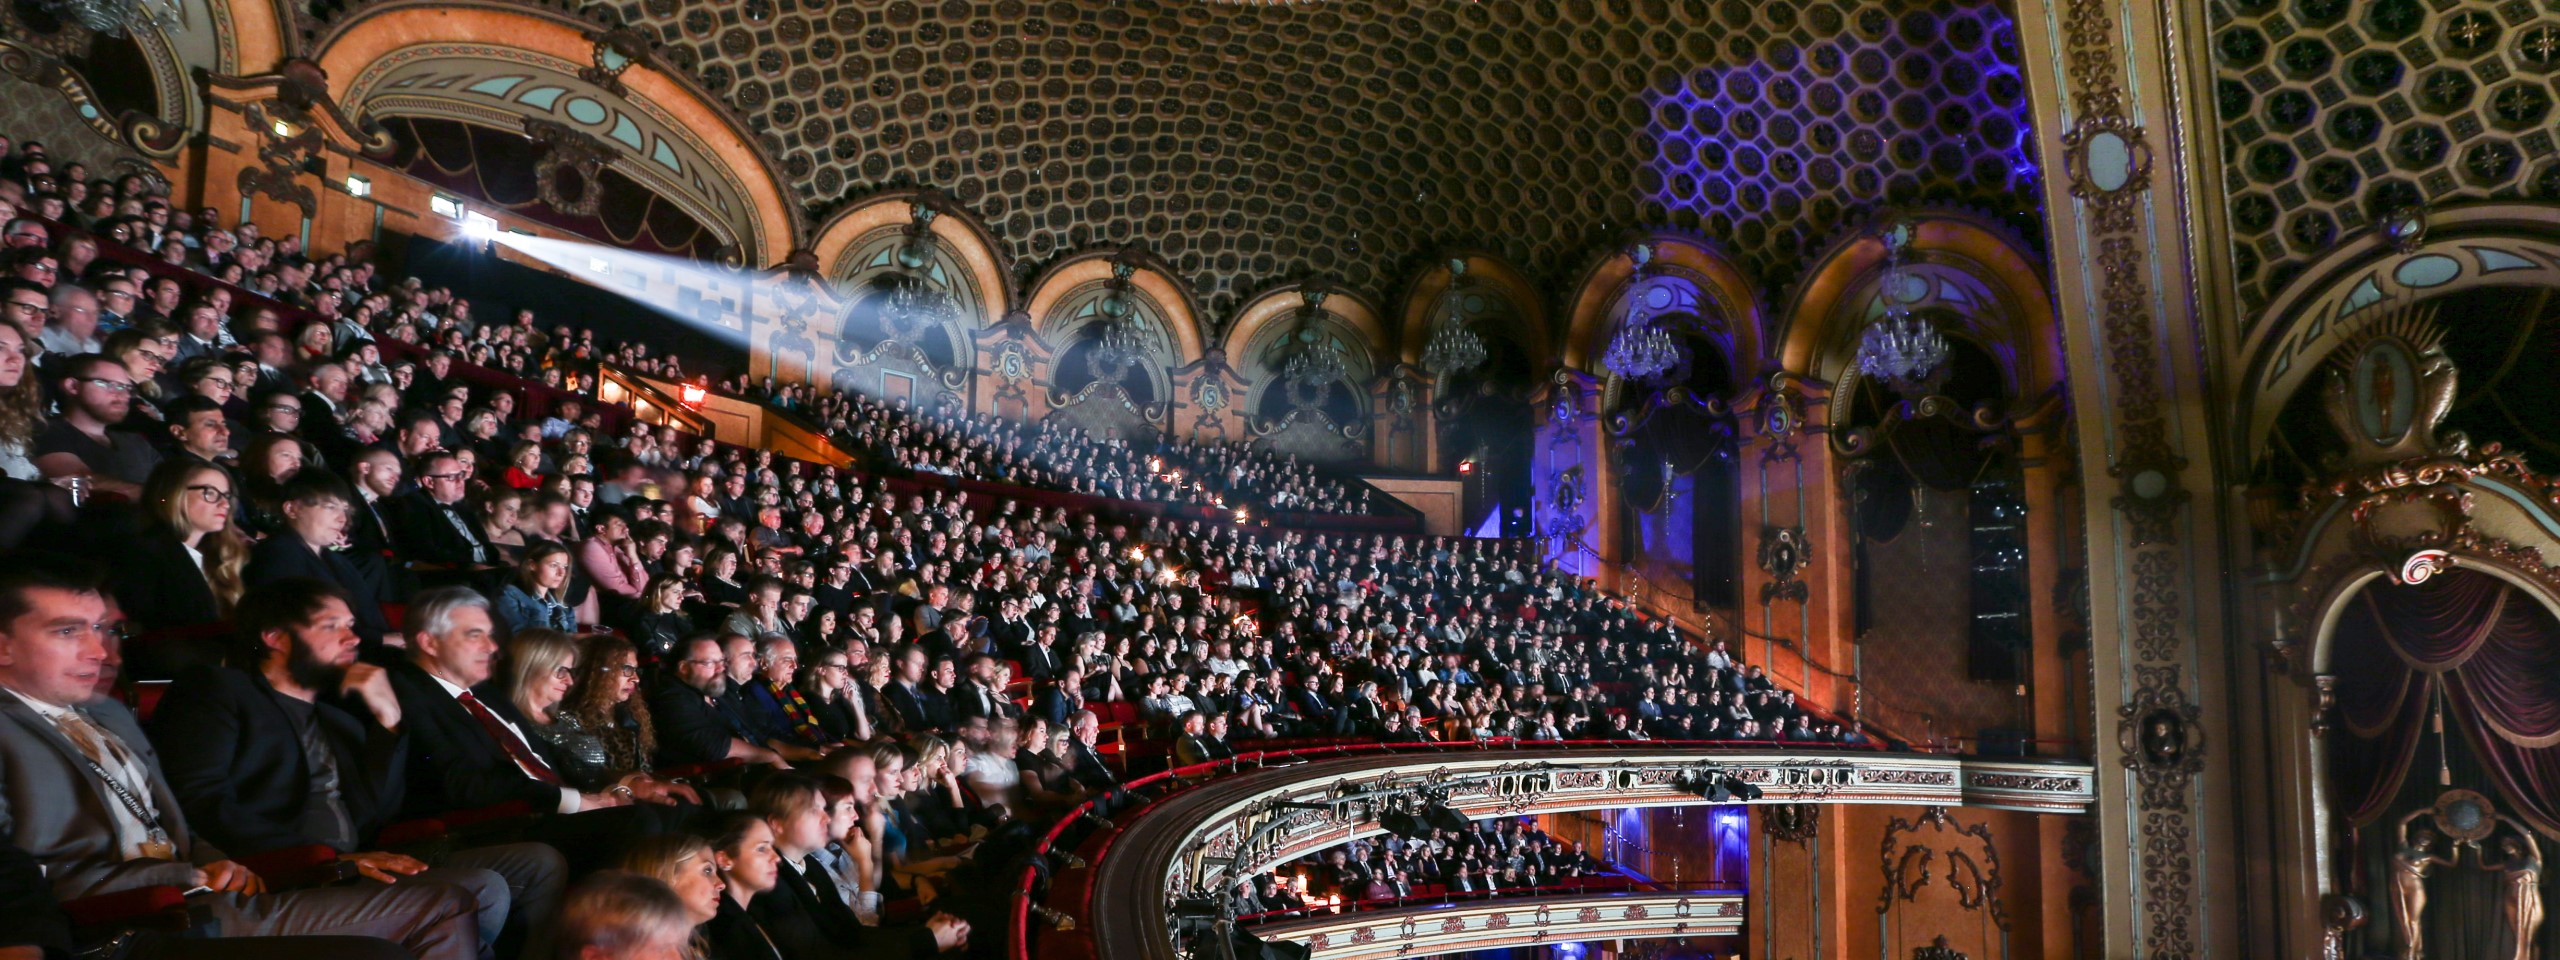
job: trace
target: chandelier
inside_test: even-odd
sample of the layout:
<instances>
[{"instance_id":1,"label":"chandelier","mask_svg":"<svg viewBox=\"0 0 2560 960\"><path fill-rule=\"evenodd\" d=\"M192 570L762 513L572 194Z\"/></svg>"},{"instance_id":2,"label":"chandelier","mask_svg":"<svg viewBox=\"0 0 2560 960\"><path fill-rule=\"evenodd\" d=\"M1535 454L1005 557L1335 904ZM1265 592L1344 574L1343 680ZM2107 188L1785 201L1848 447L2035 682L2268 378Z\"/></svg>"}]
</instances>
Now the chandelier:
<instances>
[{"instance_id":1,"label":"chandelier","mask_svg":"<svg viewBox=\"0 0 2560 960\"><path fill-rule=\"evenodd\" d=\"M1640 292L1630 298L1629 313L1603 354L1602 365L1623 379L1652 381L1685 365L1689 359L1687 349L1673 333L1656 320L1645 310ZM1652 253L1650 245L1638 244L1629 255L1635 264L1633 285L1639 287L1646 275Z\"/></svg>"},{"instance_id":2,"label":"chandelier","mask_svg":"<svg viewBox=\"0 0 2560 960\"><path fill-rule=\"evenodd\" d=\"M1109 321L1100 338L1100 350L1105 356L1115 359L1133 359L1144 355L1147 350L1136 321L1126 318Z\"/></svg>"},{"instance_id":3,"label":"chandelier","mask_svg":"<svg viewBox=\"0 0 2560 960\"><path fill-rule=\"evenodd\" d=\"M1888 262L1882 286L1883 314L1863 330L1856 355L1857 368L1862 375L1879 380L1897 393L1913 399L1930 394L1941 386L1947 373L1948 343L1933 323L1912 314L1907 305L1900 261L1913 233L1908 223L1889 226L1884 237Z\"/></svg>"},{"instance_id":4,"label":"chandelier","mask_svg":"<svg viewBox=\"0 0 2560 960\"><path fill-rule=\"evenodd\" d=\"M178 0L44 0L41 7L58 18L76 23L92 31L110 36L123 36L128 29L154 27L164 30L183 30L188 24Z\"/></svg>"},{"instance_id":5,"label":"chandelier","mask_svg":"<svg viewBox=\"0 0 2560 960\"><path fill-rule=\"evenodd\" d=\"M1304 293L1299 327L1295 335L1301 345L1289 358L1283 368L1283 377L1291 383L1311 386L1328 384L1348 378L1348 368L1334 342L1324 335L1321 325L1326 314L1321 306L1330 293L1322 287L1312 285Z\"/></svg>"},{"instance_id":6,"label":"chandelier","mask_svg":"<svg viewBox=\"0 0 2560 960\"><path fill-rule=\"evenodd\" d=\"M1453 276L1449 312L1427 344L1421 360L1424 368L1437 376L1446 376L1471 370L1483 363L1487 354L1483 342L1469 326L1462 309L1463 297L1457 292L1465 283L1465 260L1451 260L1450 268Z\"/></svg>"},{"instance_id":7,"label":"chandelier","mask_svg":"<svg viewBox=\"0 0 2560 960\"><path fill-rule=\"evenodd\" d=\"M893 336L905 338L920 330L940 325L950 318L955 306L949 297L920 278L908 277L895 283L882 310L882 328Z\"/></svg>"},{"instance_id":8,"label":"chandelier","mask_svg":"<svg viewBox=\"0 0 2560 960\"><path fill-rule=\"evenodd\" d=\"M1318 341L1307 345L1296 351L1284 365L1283 376L1293 383L1313 385L1328 384L1347 379L1348 371L1346 363L1338 350L1330 342Z\"/></svg>"}]
</instances>

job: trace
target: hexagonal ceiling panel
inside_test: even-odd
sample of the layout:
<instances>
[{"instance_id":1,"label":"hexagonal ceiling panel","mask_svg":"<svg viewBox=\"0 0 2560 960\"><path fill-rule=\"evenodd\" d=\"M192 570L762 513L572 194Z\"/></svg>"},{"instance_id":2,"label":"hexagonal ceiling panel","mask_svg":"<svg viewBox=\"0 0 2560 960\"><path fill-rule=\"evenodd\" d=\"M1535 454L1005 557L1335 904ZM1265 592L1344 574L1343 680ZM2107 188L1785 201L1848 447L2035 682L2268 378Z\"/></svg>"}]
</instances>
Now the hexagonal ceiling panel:
<instances>
[{"instance_id":1,"label":"hexagonal ceiling panel","mask_svg":"<svg viewBox=\"0 0 2560 960\"><path fill-rule=\"evenodd\" d=\"M1811 249L1880 202L1972 205L2039 239L2037 174L2010 18L1995 4L1938 0L1888 9L1837 0L1496 0L1486 2L1257 4L1072 0L629 0L606 8L658 37L665 57L749 117L815 220L874 188L939 187L989 223L1026 274L1060 255L1105 243L1142 242L1175 265L1213 316L1225 317L1260 285L1315 276L1384 296L1406 267L1443 244L1471 244L1502 253L1553 287L1569 283L1586 256L1632 226L1670 225L1720 240L1769 286L1785 285Z\"/></svg>"},{"instance_id":2,"label":"hexagonal ceiling panel","mask_svg":"<svg viewBox=\"0 0 2560 960\"><path fill-rule=\"evenodd\" d=\"M2560 161L2549 125L2560 58L2560 4L2439 0L2214 0L2216 99L2224 140L2233 259L2249 321L2316 255L2398 207L2480 198L2560 195Z\"/></svg>"}]
</instances>

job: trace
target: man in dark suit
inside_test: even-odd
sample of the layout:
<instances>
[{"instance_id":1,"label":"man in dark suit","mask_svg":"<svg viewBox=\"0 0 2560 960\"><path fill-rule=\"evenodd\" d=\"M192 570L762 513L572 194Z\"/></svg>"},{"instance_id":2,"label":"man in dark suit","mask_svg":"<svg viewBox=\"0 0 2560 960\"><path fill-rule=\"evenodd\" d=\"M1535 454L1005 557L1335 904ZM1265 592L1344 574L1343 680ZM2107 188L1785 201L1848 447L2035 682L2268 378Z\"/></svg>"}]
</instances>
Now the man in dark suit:
<instances>
[{"instance_id":1,"label":"man in dark suit","mask_svg":"<svg viewBox=\"0 0 2560 960\"><path fill-rule=\"evenodd\" d=\"M1055 650L1058 632L1055 626L1042 626L1033 640L1025 644L1017 659L1021 666L1023 677L1034 682L1046 682L1057 677L1063 666L1063 660Z\"/></svg>"},{"instance_id":2,"label":"man in dark suit","mask_svg":"<svg viewBox=\"0 0 2560 960\"><path fill-rule=\"evenodd\" d=\"M404 814L415 816L517 803L548 816L538 819L527 834L559 848L573 866L607 864L628 837L662 831L668 824L653 812L674 799L674 784L647 779L587 793L565 783L540 743L527 735L508 698L487 685L498 651L488 600L467 588L443 587L420 593L408 606L409 659L390 668L410 745Z\"/></svg>"},{"instance_id":3,"label":"man in dark suit","mask_svg":"<svg viewBox=\"0 0 2560 960\"><path fill-rule=\"evenodd\" d=\"M930 714L925 700L927 692L924 687L927 655L921 647L912 644L899 648L893 655L894 672L890 683L883 688L883 696L888 706L901 722L903 731L920 732L940 729Z\"/></svg>"},{"instance_id":4,"label":"man in dark suit","mask_svg":"<svg viewBox=\"0 0 2560 960\"><path fill-rule=\"evenodd\" d=\"M1084 672L1080 666L1068 665L1055 681L1045 686L1036 696L1031 714L1047 721L1053 729L1066 727L1074 715L1084 710L1085 700L1082 691Z\"/></svg>"},{"instance_id":5,"label":"man in dark suit","mask_svg":"<svg viewBox=\"0 0 2560 960\"><path fill-rule=\"evenodd\" d=\"M352 461L344 465L357 499L351 503L349 534L351 554L379 559L386 558L392 549L395 519L392 512L404 477L404 467L398 455L388 450L367 449L352 455ZM402 590L392 595L406 596Z\"/></svg>"},{"instance_id":6,"label":"man in dark suit","mask_svg":"<svg viewBox=\"0 0 2560 960\"><path fill-rule=\"evenodd\" d=\"M1302 735L1315 736L1340 736L1347 732L1348 713L1320 692L1321 677L1311 672L1304 677L1302 688L1291 693L1291 703L1297 716L1301 718Z\"/></svg>"},{"instance_id":7,"label":"man in dark suit","mask_svg":"<svg viewBox=\"0 0 2560 960\"><path fill-rule=\"evenodd\" d=\"M969 658L968 677L960 683L950 696L950 708L955 721L976 718L992 719L1017 715L1018 709L1006 695L996 679L997 662L992 656L982 654Z\"/></svg>"},{"instance_id":8,"label":"man in dark suit","mask_svg":"<svg viewBox=\"0 0 2560 960\"><path fill-rule=\"evenodd\" d=\"M103 630L108 608L95 576L63 557L19 557L0 562L0 714L0 806L6 831L0 842L26 850L40 862L56 896L71 899L155 886L207 889L188 901L227 936L331 935L379 937L397 942L423 960L475 960L481 947L473 897L447 884L338 887L267 893L263 879L191 831L182 805L167 783L159 756L127 708L94 692L110 655Z\"/></svg>"},{"instance_id":9,"label":"man in dark suit","mask_svg":"<svg viewBox=\"0 0 2560 960\"><path fill-rule=\"evenodd\" d=\"M449 454L437 453L421 458L416 473L420 489L394 498L391 513L394 542L403 560L470 568L486 566L497 561L497 552L485 540L474 521L461 509L469 479L459 460Z\"/></svg>"},{"instance_id":10,"label":"man in dark suit","mask_svg":"<svg viewBox=\"0 0 2560 960\"><path fill-rule=\"evenodd\" d=\"M1207 719L1199 710L1184 713L1180 720L1181 735L1175 740L1173 747L1173 762L1178 767L1200 764L1217 758L1215 751L1207 735Z\"/></svg>"},{"instance_id":11,"label":"man in dark suit","mask_svg":"<svg viewBox=\"0 0 2560 960\"><path fill-rule=\"evenodd\" d=\"M649 703L657 733L659 766L672 766L734 759L781 766L781 757L751 739L752 732L740 726L717 704L717 693L725 686L726 674L723 646L718 637L705 635L687 640L679 650L680 658L658 688L650 693Z\"/></svg>"},{"instance_id":12,"label":"man in dark suit","mask_svg":"<svg viewBox=\"0 0 2560 960\"><path fill-rule=\"evenodd\" d=\"M956 703L959 691L958 670L954 659L938 658L932 661L927 684L921 688L920 701L923 716L930 729L947 732L956 730L959 715Z\"/></svg>"},{"instance_id":13,"label":"man in dark suit","mask_svg":"<svg viewBox=\"0 0 2560 960\"><path fill-rule=\"evenodd\" d=\"M549 846L527 843L454 851L437 868L396 852L359 852L392 820L405 785L406 748L399 703L383 668L357 661L356 619L343 592L319 580L287 577L247 591L235 609L238 639L231 660L255 666L210 668L193 672L173 684L154 719L155 744L164 747L170 787L206 838L239 855L317 844L336 848L360 875L387 883L442 882L462 887L477 899L483 943L496 944L511 918L519 931L547 930L565 883L565 863Z\"/></svg>"},{"instance_id":14,"label":"man in dark suit","mask_svg":"<svg viewBox=\"0 0 2560 960\"><path fill-rule=\"evenodd\" d=\"M1025 613L1025 602L1019 598L1007 597L998 602L998 616L985 627L986 636L998 653L1004 657L1018 659L1024 655L1034 633Z\"/></svg>"},{"instance_id":15,"label":"man in dark suit","mask_svg":"<svg viewBox=\"0 0 2560 960\"><path fill-rule=\"evenodd\" d=\"M326 471L306 469L283 483L279 497L287 528L254 546L244 572L244 582L251 587L290 578L308 578L329 584L343 596L355 619L355 631L363 642L368 661L379 662L385 658L383 643L390 626L377 599L384 585L366 576L349 558L327 547L343 540L353 519L351 497L336 478Z\"/></svg>"},{"instance_id":16,"label":"man in dark suit","mask_svg":"<svg viewBox=\"0 0 2560 960\"><path fill-rule=\"evenodd\" d=\"M1092 796L1096 814L1105 816L1130 804L1132 797L1123 787L1119 778L1102 759L1097 746L1100 720L1093 712L1086 710L1077 712L1072 718L1067 773L1069 780Z\"/></svg>"}]
</instances>

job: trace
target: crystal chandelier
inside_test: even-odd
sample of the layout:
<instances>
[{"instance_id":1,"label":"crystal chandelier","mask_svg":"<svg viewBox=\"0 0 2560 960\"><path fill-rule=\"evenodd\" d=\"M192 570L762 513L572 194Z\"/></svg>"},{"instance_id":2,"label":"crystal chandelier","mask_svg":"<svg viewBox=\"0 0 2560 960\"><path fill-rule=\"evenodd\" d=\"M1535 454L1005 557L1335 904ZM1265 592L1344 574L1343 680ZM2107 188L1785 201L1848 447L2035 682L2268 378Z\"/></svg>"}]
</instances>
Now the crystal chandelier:
<instances>
[{"instance_id":1,"label":"crystal chandelier","mask_svg":"<svg viewBox=\"0 0 2560 960\"><path fill-rule=\"evenodd\" d=\"M953 307L949 297L919 278L908 277L895 283L882 310L882 327L895 336L906 337L917 331L942 324L951 314Z\"/></svg>"},{"instance_id":2,"label":"crystal chandelier","mask_svg":"<svg viewBox=\"0 0 2560 960\"><path fill-rule=\"evenodd\" d=\"M1630 255L1635 264L1633 285L1638 289L1637 295L1630 298L1629 313L1603 354L1602 365L1612 373L1629 380L1652 380L1674 371L1688 362L1687 349L1673 333L1655 320L1643 307L1641 284L1646 275L1652 253L1650 245L1638 244Z\"/></svg>"},{"instance_id":3,"label":"crystal chandelier","mask_svg":"<svg viewBox=\"0 0 2560 960\"><path fill-rule=\"evenodd\" d=\"M122 36L130 29L154 27L164 30L184 30L188 24L178 0L46 0L40 6L55 16L107 36Z\"/></svg>"},{"instance_id":4,"label":"crystal chandelier","mask_svg":"<svg viewBox=\"0 0 2560 960\"><path fill-rule=\"evenodd\" d=\"M1293 354L1284 366L1283 375L1291 382L1310 385L1328 384L1346 379L1348 375L1347 367L1339 351L1326 341L1318 341L1304 346Z\"/></svg>"},{"instance_id":5,"label":"crystal chandelier","mask_svg":"<svg viewBox=\"0 0 2560 960\"><path fill-rule=\"evenodd\" d=\"M1912 234L1908 224L1896 224L1886 231L1887 265L1883 285L1883 315L1864 328L1855 358L1860 374L1882 381L1886 386L1905 397L1916 398L1933 393L1945 379L1949 344L1933 323L1912 314L1905 301L1901 258Z\"/></svg>"},{"instance_id":6,"label":"crystal chandelier","mask_svg":"<svg viewBox=\"0 0 2560 960\"><path fill-rule=\"evenodd\" d=\"M1284 364L1282 372L1284 379L1291 384L1310 387L1320 386L1347 379L1349 371L1336 342L1326 336L1322 327L1326 313L1322 306L1330 292L1322 286L1311 284L1303 292L1298 328L1293 335L1300 345Z\"/></svg>"},{"instance_id":7,"label":"crystal chandelier","mask_svg":"<svg viewBox=\"0 0 2560 960\"><path fill-rule=\"evenodd\" d=\"M1133 320L1125 318L1109 321L1100 338L1100 350L1103 355L1114 360L1133 359L1144 355L1146 351L1144 341Z\"/></svg>"},{"instance_id":8,"label":"crystal chandelier","mask_svg":"<svg viewBox=\"0 0 2560 960\"><path fill-rule=\"evenodd\" d=\"M1463 297L1456 292L1465 284L1465 260L1452 260L1450 266L1453 277L1449 313L1430 339L1422 356L1423 367L1435 375L1443 377L1471 370L1483 363L1486 357L1486 350L1482 341L1470 327L1462 311Z\"/></svg>"}]
</instances>

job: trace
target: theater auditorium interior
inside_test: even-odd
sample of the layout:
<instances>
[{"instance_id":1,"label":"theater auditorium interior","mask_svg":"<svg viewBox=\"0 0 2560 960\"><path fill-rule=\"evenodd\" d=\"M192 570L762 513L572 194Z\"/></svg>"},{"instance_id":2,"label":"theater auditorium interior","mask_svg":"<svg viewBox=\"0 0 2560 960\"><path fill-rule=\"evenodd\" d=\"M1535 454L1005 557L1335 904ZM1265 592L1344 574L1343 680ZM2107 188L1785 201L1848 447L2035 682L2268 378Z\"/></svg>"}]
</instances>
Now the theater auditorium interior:
<instances>
[{"instance_id":1,"label":"theater auditorium interior","mask_svg":"<svg viewBox=\"0 0 2560 960\"><path fill-rule=\"evenodd\" d=\"M0 960L933 960L1965 960L2560 956L2540 850L2560 834L2560 471L2560 281L2559 0L0 0L0 868Z\"/></svg>"}]
</instances>

